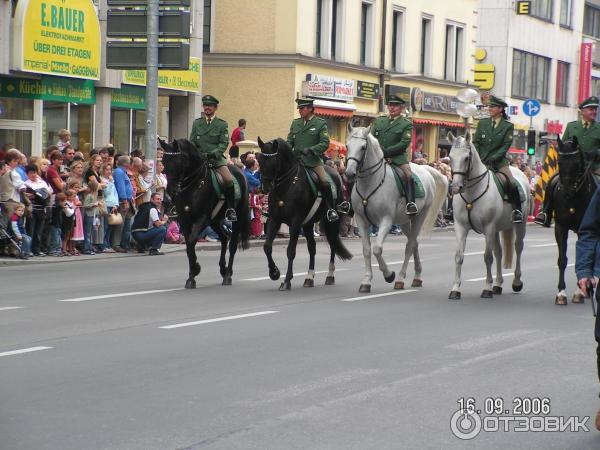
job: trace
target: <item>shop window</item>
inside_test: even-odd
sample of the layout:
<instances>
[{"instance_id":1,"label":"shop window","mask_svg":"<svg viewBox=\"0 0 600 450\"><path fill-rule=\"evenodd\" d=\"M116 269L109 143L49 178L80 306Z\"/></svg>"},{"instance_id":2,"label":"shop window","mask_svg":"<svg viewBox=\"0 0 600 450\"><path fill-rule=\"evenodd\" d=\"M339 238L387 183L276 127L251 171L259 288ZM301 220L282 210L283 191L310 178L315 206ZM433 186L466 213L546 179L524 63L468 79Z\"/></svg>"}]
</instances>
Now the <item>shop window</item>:
<instances>
[{"instance_id":1,"label":"shop window","mask_svg":"<svg viewBox=\"0 0 600 450\"><path fill-rule=\"evenodd\" d=\"M32 130L0 129L0 149L5 148L16 148L20 150L29 157L31 156L32 142Z\"/></svg>"},{"instance_id":2,"label":"shop window","mask_svg":"<svg viewBox=\"0 0 600 450\"><path fill-rule=\"evenodd\" d=\"M138 149L143 150L144 146L145 128L146 115L145 111L137 110L133 110L133 118L132 125L133 123L132 138L132 146L131 150L135 150Z\"/></svg>"},{"instance_id":3,"label":"shop window","mask_svg":"<svg viewBox=\"0 0 600 450\"><path fill-rule=\"evenodd\" d=\"M73 103L70 109L70 121L71 143L76 150L83 152L86 157L90 154L92 143L92 121L93 113L91 105L80 105Z\"/></svg>"},{"instance_id":4,"label":"shop window","mask_svg":"<svg viewBox=\"0 0 600 450\"><path fill-rule=\"evenodd\" d=\"M126 154L130 153L130 109L115 109L114 107L111 111L111 115L110 136L111 142L116 150L116 153Z\"/></svg>"},{"instance_id":5,"label":"shop window","mask_svg":"<svg viewBox=\"0 0 600 450\"><path fill-rule=\"evenodd\" d=\"M33 109L33 100L10 98L0 98L0 119L13 120L33 120L34 116Z\"/></svg>"},{"instance_id":6,"label":"shop window","mask_svg":"<svg viewBox=\"0 0 600 450\"><path fill-rule=\"evenodd\" d=\"M68 103L45 101L43 108L43 116L42 147L45 148L58 142L58 133L60 129L66 129L68 120Z\"/></svg>"}]
</instances>

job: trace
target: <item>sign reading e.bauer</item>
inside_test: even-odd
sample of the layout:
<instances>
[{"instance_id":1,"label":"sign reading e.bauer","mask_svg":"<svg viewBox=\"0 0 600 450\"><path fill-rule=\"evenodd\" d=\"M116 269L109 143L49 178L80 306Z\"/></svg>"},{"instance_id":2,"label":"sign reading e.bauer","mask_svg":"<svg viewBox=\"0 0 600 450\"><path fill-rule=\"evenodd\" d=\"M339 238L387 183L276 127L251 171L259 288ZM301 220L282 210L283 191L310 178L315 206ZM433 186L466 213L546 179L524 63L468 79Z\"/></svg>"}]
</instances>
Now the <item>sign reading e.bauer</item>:
<instances>
[{"instance_id":1,"label":"sign reading e.bauer","mask_svg":"<svg viewBox=\"0 0 600 450\"><path fill-rule=\"evenodd\" d=\"M22 71L96 80L100 79L100 67L101 35L97 13L91 0L19 0L16 10L13 40L14 44L13 69Z\"/></svg>"},{"instance_id":2,"label":"sign reading e.bauer","mask_svg":"<svg viewBox=\"0 0 600 450\"><path fill-rule=\"evenodd\" d=\"M192 92L200 92L200 59L195 57L190 57L189 70L158 70L158 87L160 88ZM125 70L123 73L123 84L146 86L146 70Z\"/></svg>"}]
</instances>

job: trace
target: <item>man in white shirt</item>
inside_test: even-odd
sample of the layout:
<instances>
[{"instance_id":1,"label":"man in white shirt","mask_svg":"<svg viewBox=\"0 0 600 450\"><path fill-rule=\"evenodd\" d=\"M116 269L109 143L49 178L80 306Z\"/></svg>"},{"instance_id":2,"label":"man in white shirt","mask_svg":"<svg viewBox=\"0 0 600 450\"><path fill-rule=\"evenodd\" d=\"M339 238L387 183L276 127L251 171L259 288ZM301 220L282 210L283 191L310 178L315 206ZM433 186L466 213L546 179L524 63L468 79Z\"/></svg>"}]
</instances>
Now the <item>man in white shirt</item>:
<instances>
[{"instance_id":1,"label":"man in white shirt","mask_svg":"<svg viewBox=\"0 0 600 450\"><path fill-rule=\"evenodd\" d=\"M153 193L150 201L139 206L138 211L134 219L132 226L132 235L141 250L149 246L150 247L149 256L163 255L160 249L164 241L167 229L166 224L169 218L165 215L160 216L160 209L162 202L162 196L158 193Z\"/></svg>"}]
</instances>

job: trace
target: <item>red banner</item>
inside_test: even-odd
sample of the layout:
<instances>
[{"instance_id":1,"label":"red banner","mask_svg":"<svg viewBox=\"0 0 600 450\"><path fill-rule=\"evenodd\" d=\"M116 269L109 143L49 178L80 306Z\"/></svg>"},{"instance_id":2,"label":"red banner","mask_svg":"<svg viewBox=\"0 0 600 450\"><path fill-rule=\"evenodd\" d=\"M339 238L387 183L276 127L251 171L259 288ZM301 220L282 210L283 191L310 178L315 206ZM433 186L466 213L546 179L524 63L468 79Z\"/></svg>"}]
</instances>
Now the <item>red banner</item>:
<instances>
[{"instance_id":1,"label":"red banner","mask_svg":"<svg viewBox=\"0 0 600 450\"><path fill-rule=\"evenodd\" d=\"M590 96L591 71L592 63L592 43L582 43L580 51L580 64L579 79L578 102L580 103Z\"/></svg>"}]
</instances>

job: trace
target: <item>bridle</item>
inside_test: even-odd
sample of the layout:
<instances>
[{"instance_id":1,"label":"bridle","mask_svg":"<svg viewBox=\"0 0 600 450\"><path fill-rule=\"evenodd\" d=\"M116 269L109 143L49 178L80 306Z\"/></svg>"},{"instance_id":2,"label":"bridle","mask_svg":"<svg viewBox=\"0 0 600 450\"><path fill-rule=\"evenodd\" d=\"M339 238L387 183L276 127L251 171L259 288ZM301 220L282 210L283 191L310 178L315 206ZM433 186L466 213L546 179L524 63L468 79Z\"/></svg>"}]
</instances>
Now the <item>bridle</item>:
<instances>
[{"instance_id":1,"label":"bridle","mask_svg":"<svg viewBox=\"0 0 600 450\"><path fill-rule=\"evenodd\" d=\"M300 163L293 164L284 174L279 174L281 166L281 160L278 159L276 173L278 174L271 180L272 186L272 190L276 189L285 183L287 183L292 175L296 171L295 179L298 179L300 168ZM261 152L262 157L271 158L279 155L279 151L271 153L265 153ZM265 180L264 173L262 179Z\"/></svg>"},{"instance_id":2,"label":"bridle","mask_svg":"<svg viewBox=\"0 0 600 450\"><path fill-rule=\"evenodd\" d=\"M191 173L184 175L182 179L176 179L176 186L175 190L174 195L179 195L187 190L192 187L196 179L201 178L200 186L204 185L204 178L206 178L208 170L208 166L207 161L205 161L201 164L194 170ZM185 155L179 149L175 152L170 152L163 149L163 155L172 156L177 156L182 157ZM202 170L204 172L199 175ZM167 178L169 175L167 172Z\"/></svg>"}]
</instances>

